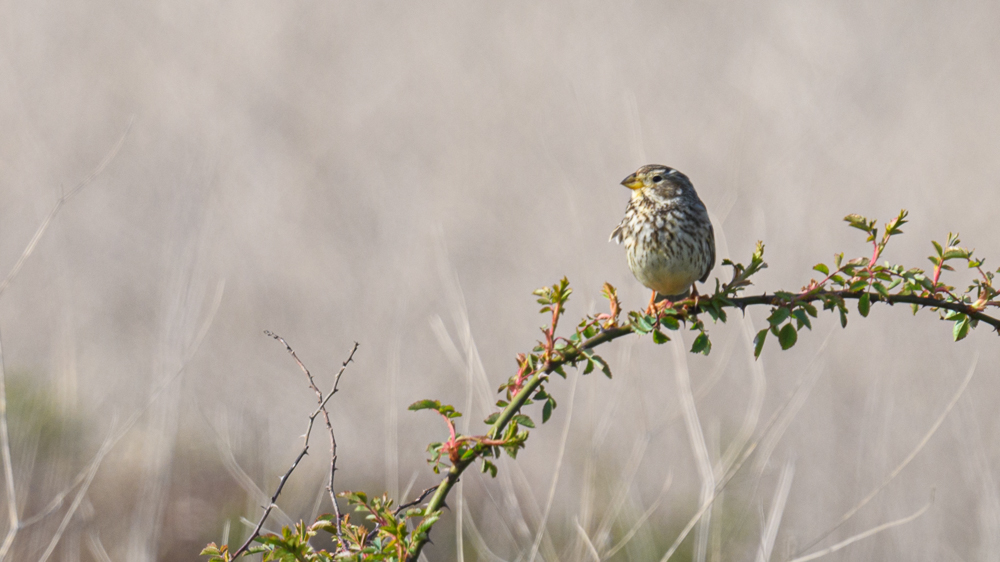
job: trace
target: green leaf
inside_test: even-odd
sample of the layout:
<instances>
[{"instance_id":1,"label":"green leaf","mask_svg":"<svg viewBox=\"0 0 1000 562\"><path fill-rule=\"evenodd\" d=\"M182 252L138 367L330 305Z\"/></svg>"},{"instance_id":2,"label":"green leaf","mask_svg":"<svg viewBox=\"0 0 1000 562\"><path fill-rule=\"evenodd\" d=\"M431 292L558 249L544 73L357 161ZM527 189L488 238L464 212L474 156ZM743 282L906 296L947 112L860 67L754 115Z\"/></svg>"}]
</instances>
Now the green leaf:
<instances>
[{"instance_id":1,"label":"green leaf","mask_svg":"<svg viewBox=\"0 0 1000 562\"><path fill-rule=\"evenodd\" d=\"M797 332L794 326L790 323L788 323L779 331L779 342L782 349L786 350L794 346L797 340Z\"/></svg>"},{"instance_id":2,"label":"green leaf","mask_svg":"<svg viewBox=\"0 0 1000 562\"><path fill-rule=\"evenodd\" d=\"M943 253L942 257L946 260L958 258L968 258L970 253L967 249L958 247L950 247Z\"/></svg>"},{"instance_id":3,"label":"green leaf","mask_svg":"<svg viewBox=\"0 0 1000 562\"><path fill-rule=\"evenodd\" d=\"M811 323L807 314L803 309L797 309L792 313L797 322L797 328L804 326L811 330Z\"/></svg>"},{"instance_id":4,"label":"green leaf","mask_svg":"<svg viewBox=\"0 0 1000 562\"><path fill-rule=\"evenodd\" d=\"M422 400L413 403L407 408L412 411L417 411L425 409L429 409L440 410L441 406L440 401L426 399L428 400Z\"/></svg>"},{"instance_id":5,"label":"green leaf","mask_svg":"<svg viewBox=\"0 0 1000 562\"><path fill-rule=\"evenodd\" d=\"M768 333L768 329L763 329L757 333L754 339L754 355L755 359L759 357L761 353L766 337Z\"/></svg>"},{"instance_id":6,"label":"green leaf","mask_svg":"<svg viewBox=\"0 0 1000 562\"><path fill-rule=\"evenodd\" d=\"M661 325L666 328L670 330L679 330L680 324L677 318L673 316L667 316L661 319Z\"/></svg>"},{"instance_id":7,"label":"green leaf","mask_svg":"<svg viewBox=\"0 0 1000 562\"><path fill-rule=\"evenodd\" d=\"M698 335L693 343L691 350L692 353L702 353L705 355L709 355L711 348L711 343L708 336L704 331Z\"/></svg>"},{"instance_id":8,"label":"green leaf","mask_svg":"<svg viewBox=\"0 0 1000 562\"><path fill-rule=\"evenodd\" d=\"M633 319L633 329L640 334L646 334L652 330L655 319L651 316L642 315Z\"/></svg>"},{"instance_id":9,"label":"green leaf","mask_svg":"<svg viewBox=\"0 0 1000 562\"><path fill-rule=\"evenodd\" d=\"M534 422L527 415L520 414L513 416L512 420L516 422L520 425L531 428L535 428Z\"/></svg>"},{"instance_id":10,"label":"green leaf","mask_svg":"<svg viewBox=\"0 0 1000 562\"><path fill-rule=\"evenodd\" d=\"M943 249L941 245L937 242L936 241L932 241L933 246L934 246L938 256L941 256L943 253Z\"/></svg>"},{"instance_id":11,"label":"green leaf","mask_svg":"<svg viewBox=\"0 0 1000 562\"><path fill-rule=\"evenodd\" d=\"M791 314L790 309L783 307L778 308L773 310L773 311L766 321L772 326L778 326L788 318Z\"/></svg>"},{"instance_id":12,"label":"green leaf","mask_svg":"<svg viewBox=\"0 0 1000 562\"><path fill-rule=\"evenodd\" d=\"M814 318L818 317L818 312L815 306L810 303L805 302L800 304L801 308L805 310L808 314Z\"/></svg>"},{"instance_id":13,"label":"green leaf","mask_svg":"<svg viewBox=\"0 0 1000 562\"><path fill-rule=\"evenodd\" d=\"M489 472L492 478L495 478L497 474L497 468L494 463L488 460L484 459L481 471L485 473Z\"/></svg>"},{"instance_id":14,"label":"green leaf","mask_svg":"<svg viewBox=\"0 0 1000 562\"><path fill-rule=\"evenodd\" d=\"M821 263L814 265L813 269L825 275L829 275L829 269L825 264Z\"/></svg>"},{"instance_id":15,"label":"green leaf","mask_svg":"<svg viewBox=\"0 0 1000 562\"><path fill-rule=\"evenodd\" d=\"M718 304L714 304L712 308L716 312L713 316L716 321L720 320L724 323L727 322L727 314L723 308Z\"/></svg>"},{"instance_id":16,"label":"green leaf","mask_svg":"<svg viewBox=\"0 0 1000 562\"><path fill-rule=\"evenodd\" d=\"M858 311L862 317L867 317L869 313L870 307L870 300L871 294L866 292L861 297L858 302Z\"/></svg>"},{"instance_id":17,"label":"green leaf","mask_svg":"<svg viewBox=\"0 0 1000 562\"><path fill-rule=\"evenodd\" d=\"M907 221L902 218L905 216L906 211L903 211L897 219L895 219L886 225L886 231L889 236L897 235L898 234L902 234L903 232L900 228L901 225L909 221Z\"/></svg>"},{"instance_id":18,"label":"green leaf","mask_svg":"<svg viewBox=\"0 0 1000 562\"><path fill-rule=\"evenodd\" d=\"M496 422L497 419L499 418L500 412L495 412L491 414L484 420L485 424L491 425Z\"/></svg>"},{"instance_id":19,"label":"green leaf","mask_svg":"<svg viewBox=\"0 0 1000 562\"><path fill-rule=\"evenodd\" d=\"M612 378L612 373L609 366L605 360L598 355L594 355L593 358L595 361L601 364L601 369L607 378Z\"/></svg>"},{"instance_id":20,"label":"green leaf","mask_svg":"<svg viewBox=\"0 0 1000 562\"><path fill-rule=\"evenodd\" d=\"M954 341L959 341L965 338L968 334L970 326L970 318L964 314L961 319L956 321L953 327L953 333Z\"/></svg>"},{"instance_id":21,"label":"green leaf","mask_svg":"<svg viewBox=\"0 0 1000 562\"><path fill-rule=\"evenodd\" d=\"M542 414L543 423L546 423L550 418L553 410L554 404L554 400L550 399L545 401L543 405L543 409Z\"/></svg>"},{"instance_id":22,"label":"green leaf","mask_svg":"<svg viewBox=\"0 0 1000 562\"><path fill-rule=\"evenodd\" d=\"M839 311L842 328L846 328L847 322L847 312L846 308L842 304L838 304L838 309Z\"/></svg>"},{"instance_id":23,"label":"green leaf","mask_svg":"<svg viewBox=\"0 0 1000 562\"><path fill-rule=\"evenodd\" d=\"M890 284L888 288L880 282L873 283L873 288L884 298L888 300L890 295L889 291L900 283L900 279L894 279Z\"/></svg>"},{"instance_id":24,"label":"green leaf","mask_svg":"<svg viewBox=\"0 0 1000 562\"><path fill-rule=\"evenodd\" d=\"M662 344L668 342L669 338L663 333L659 330L654 330L652 333L652 338L655 344Z\"/></svg>"},{"instance_id":25,"label":"green leaf","mask_svg":"<svg viewBox=\"0 0 1000 562\"><path fill-rule=\"evenodd\" d=\"M845 216L843 220L849 223L851 227L853 227L866 232L870 232L870 227L868 226L867 219L857 214L850 214Z\"/></svg>"}]
</instances>

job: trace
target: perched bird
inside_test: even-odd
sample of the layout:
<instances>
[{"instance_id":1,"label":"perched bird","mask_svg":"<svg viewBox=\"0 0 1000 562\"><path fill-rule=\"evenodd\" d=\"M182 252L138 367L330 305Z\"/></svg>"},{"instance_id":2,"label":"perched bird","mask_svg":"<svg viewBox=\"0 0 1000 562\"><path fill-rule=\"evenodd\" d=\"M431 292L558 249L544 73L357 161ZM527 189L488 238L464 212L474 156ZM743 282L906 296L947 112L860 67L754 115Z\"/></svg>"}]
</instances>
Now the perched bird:
<instances>
[{"instance_id":1,"label":"perched bird","mask_svg":"<svg viewBox=\"0 0 1000 562\"><path fill-rule=\"evenodd\" d=\"M716 263L714 233L706 208L686 175L670 167L659 165L645 165L620 183L633 191L623 219L611 234L610 240L625 244L629 266L638 281L653 290L649 310L654 310L657 293L670 302L687 296L695 281L705 282Z\"/></svg>"}]
</instances>

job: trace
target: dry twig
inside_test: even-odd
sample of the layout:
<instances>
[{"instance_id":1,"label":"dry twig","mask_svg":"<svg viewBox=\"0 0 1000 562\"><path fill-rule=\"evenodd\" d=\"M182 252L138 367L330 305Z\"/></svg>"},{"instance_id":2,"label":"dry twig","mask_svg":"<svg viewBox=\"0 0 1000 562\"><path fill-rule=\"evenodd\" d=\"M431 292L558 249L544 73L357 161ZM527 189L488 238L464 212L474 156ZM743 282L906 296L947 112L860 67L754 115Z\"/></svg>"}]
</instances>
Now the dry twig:
<instances>
[{"instance_id":1,"label":"dry twig","mask_svg":"<svg viewBox=\"0 0 1000 562\"><path fill-rule=\"evenodd\" d=\"M317 395L318 406L309 417L308 425L304 437L303 448L287 471L281 478L277 487L256 526L253 531L240 548L231 555L230 559L235 559L244 553L250 546L254 539L258 537L264 524L270 513L276 506L276 501L289 477L301 460L307 454L309 447L309 441L316 417L322 412L329 434L331 446L331 457L329 479L327 488L333 506L338 543L338 551L343 548L344 541L342 532L341 517L333 488L337 457L337 447L335 434L327 408L327 403L338 390L339 381L357 351L359 345L356 341L348 357L343 363L335 378L331 391L325 395L318 387L311 373L287 342L282 337L269 331L264 331L266 335L280 342L285 348L308 378L309 385Z\"/></svg>"}]
</instances>

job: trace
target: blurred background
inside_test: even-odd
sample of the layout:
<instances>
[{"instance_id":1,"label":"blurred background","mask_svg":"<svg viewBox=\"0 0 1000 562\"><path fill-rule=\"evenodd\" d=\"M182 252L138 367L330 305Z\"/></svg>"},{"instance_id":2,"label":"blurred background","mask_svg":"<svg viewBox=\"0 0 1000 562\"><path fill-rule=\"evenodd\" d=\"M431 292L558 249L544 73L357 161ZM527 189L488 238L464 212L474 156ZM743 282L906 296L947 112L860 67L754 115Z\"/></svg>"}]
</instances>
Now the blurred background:
<instances>
[{"instance_id":1,"label":"blurred background","mask_svg":"<svg viewBox=\"0 0 1000 562\"><path fill-rule=\"evenodd\" d=\"M361 345L331 404L340 447L336 488L409 497L439 481L426 464L426 445L447 435L437 415L405 410L416 399L439 398L466 413L458 429L481 434L499 385L516 371L514 355L531 347L543 322L530 291L568 276L574 289L565 324L606 308L599 287L611 281L629 309L644 307L649 293L630 275L622 248L607 241L629 198L620 180L646 162L670 165L689 175L712 214L721 258L747 262L757 240L765 241L767 263L753 291L798 290L837 252L870 255L864 236L840 220L850 212L887 220L906 207L911 219L884 258L925 268L932 243L955 231L995 270L1000 262L996 217L1000 202L1000 5L988 2L581 2L425 3L112 1L0 2L0 280L17 271L0 295L1 337L15 501L5 491L0 530L7 560L194 560L208 540L239 545L295 455L316 399L294 362L263 330L285 337L326 390L355 340ZM470 470L424 552L427 560L660 560L698 509L699 501L750 446L756 449L674 555L674 560L790 560L920 512L920 516L830 554L829 560L985 560L1000 557L998 336L982 327L957 344L935 314L876 305L866 320L853 312L846 330L824 313L787 353L770 340L759 362L752 361L751 333L764 326L764 308L712 327L712 355L689 355L689 332L664 347L630 336L601 348L615 376L571 374L548 385L560 406L513 463L503 458L496 481ZM331 510L324 488L329 445L319 432L266 529ZM683 416L684 381L690 381L699 424ZM973 277L959 270L944 279L963 289ZM27 260L19 262L41 226L47 226Z\"/></svg>"}]
</instances>

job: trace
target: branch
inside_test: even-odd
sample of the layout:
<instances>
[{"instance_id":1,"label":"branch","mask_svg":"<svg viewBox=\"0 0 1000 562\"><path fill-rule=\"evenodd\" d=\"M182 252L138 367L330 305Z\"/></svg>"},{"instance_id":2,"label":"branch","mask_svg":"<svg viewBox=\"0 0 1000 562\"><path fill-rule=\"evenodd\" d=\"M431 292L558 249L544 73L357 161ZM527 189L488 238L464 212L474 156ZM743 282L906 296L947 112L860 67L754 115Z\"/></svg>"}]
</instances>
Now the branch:
<instances>
[{"instance_id":1,"label":"branch","mask_svg":"<svg viewBox=\"0 0 1000 562\"><path fill-rule=\"evenodd\" d=\"M271 498L269 504L265 509L254 530L243 545L229 558L233 560L241 555L247 550L254 539L258 537L263 526L272 509L276 506L276 501L289 477L298 465L301 460L307 453L308 449L308 445L306 445L293 462L291 466L281 478L278 486Z\"/></svg>"},{"instance_id":2,"label":"branch","mask_svg":"<svg viewBox=\"0 0 1000 562\"><path fill-rule=\"evenodd\" d=\"M524 383L495 420L488 433L489 439L499 439L509 424L542 384L548 380L550 374L567 365L573 365L588 358L586 352L596 347L630 334L639 333L632 325L624 325L605 329L574 347L568 347L558 356L549 359L539 368L528 376ZM857 291L813 291L805 294L793 296L794 302L811 302L821 300L825 297L837 297L843 299L861 299L865 294L873 302L880 302L892 305L899 303L914 304L924 307L946 309L961 313L993 327L1000 333L1000 319L985 314L967 304L911 295L893 295L885 296L875 292ZM452 464L424 511L425 516L435 513L444 507L447 496L468 466L480 458L487 447L481 444L470 454ZM776 306L789 305L788 297L762 294L728 299L721 307L744 310L749 306L761 305ZM711 308L711 302L690 300L673 304L678 310L678 317L692 317ZM429 534L425 532L415 539L408 552L407 561L416 560L425 544L429 541Z\"/></svg>"},{"instance_id":3,"label":"branch","mask_svg":"<svg viewBox=\"0 0 1000 562\"><path fill-rule=\"evenodd\" d=\"M759 241L748 266L723 259L722 265L734 268L731 282L716 281L714 294L702 296L693 291L691 297L675 302L651 303L646 312L628 312L624 320L615 288L605 282L602 293L610 302L610 313L586 316L569 338L555 335L571 290L565 277L552 286L534 290L541 313L551 313L549 325L541 328L544 338L528 353L517 354L518 371L498 390L507 396L496 403L502 410L492 413L485 422L490 426L486 435L459 435L452 420L463 414L437 400L421 400L410 405L409 410L434 410L445 419L450 437L446 442L429 445L434 473L447 466L445 477L437 486L425 490L415 502L419 504L428 493L434 493L424 509L410 513L423 518L413 531L387 532L388 544L401 556L400 546L405 544L405 561L413 562L419 557L434 524L440 519L447 497L468 466L481 459L483 471L496 475L497 467L490 459L499 457L502 450L514 458L530 434L520 427L534 428L534 422L520 411L534 401L542 402L542 423L548 421L557 402L544 388L553 372L567 378L566 366L579 366L585 375L598 367L610 378L610 366L591 349L629 334L650 334L657 345L671 340L662 329L679 330L682 324L699 333L690 351L708 355L712 348L702 313L726 323L726 308L736 308L745 313L746 306L769 305L768 327L758 332L754 340L754 358L759 356L769 333L774 334L783 350L795 345L801 328L812 328L810 317L819 316L814 301L821 301L824 310L837 310L842 326L847 327L847 299L856 300L859 315L867 317L872 303L911 304L915 312L921 308L941 311L941 319L953 322L953 338L958 342L982 321L1000 334L1000 318L985 313L991 307L1000 307L1000 291L992 284L997 273L982 270L983 259L973 258L973 251L959 246L959 236L949 233L946 246L932 241L937 254L929 258L935 267L931 276L918 268L905 269L899 265L876 265L891 237L900 234L908 212L904 210L886 226L880 241L873 221L854 214L844 218L853 227L865 231L873 247L871 256L843 261L844 254L836 254L833 268L821 263L812 268L826 276L820 281L812 280L799 292L778 291L769 295L738 296L750 285L752 276L768 266L763 260L764 245ZM706 493L699 510L663 559L668 558L755 448L754 444L731 466L713 493ZM940 281L941 272L955 270L947 261L964 261L980 274L963 294ZM349 494L375 517L395 517L385 496L370 506L364 494ZM323 410L326 401L306 373L321 402L316 414ZM363 548L373 532L364 532L359 543ZM352 533L361 528L349 525Z\"/></svg>"},{"instance_id":4,"label":"branch","mask_svg":"<svg viewBox=\"0 0 1000 562\"><path fill-rule=\"evenodd\" d=\"M880 302L891 305L898 304L913 304L928 308L939 308L961 313L991 326L1000 334L1000 318L988 315L973 307L964 303L910 295L893 295L885 296L876 292L858 291L819 291L794 299L798 302L813 302L821 300L823 296L835 296L845 299L858 300L867 294L872 302ZM775 295L757 295L730 299L736 307L742 309L747 306L763 304L777 306L788 303L787 301ZM704 312L707 307L703 304L687 309L694 313Z\"/></svg>"},{"instance_id":5,"label":"branch","mask_svg":"<svg viewBox=\"0 0 1000 562\"><path fill-rule=\"evenodd\" d=\"M274 507L284 485L288 478L308 451L311 432L316 418L321 412L330 435L331 453L330 474L327 489L332 502L336 523L336 532L338 540L338 551L344 548L344 542L341 523L341 517L333 489L334 476L336 469L336 440L335 435L326 405L329 400L337 391L340 379L347 367L352 361L359 345L356 341L348 357L343 363L335 378L332 390L325 396L315 383L314 377L287 342L280 336L269 331L265 331L266 335L278 341L282 344L308 378L309 385L317 395L318 407L309 417L307 429L303 436L304 440L303 448L290 467L282 477L277 488L265 509L254 530L241 547L230 556L229 560L234 560L245 552L259 535L266 520Z\"/></svg>"}]
</instances>

